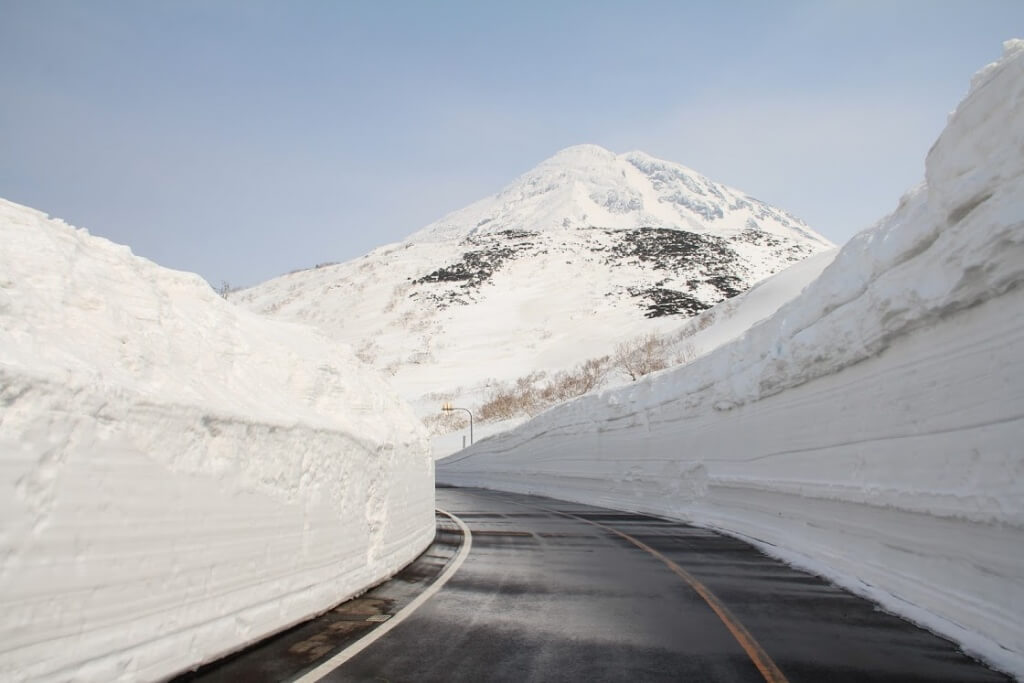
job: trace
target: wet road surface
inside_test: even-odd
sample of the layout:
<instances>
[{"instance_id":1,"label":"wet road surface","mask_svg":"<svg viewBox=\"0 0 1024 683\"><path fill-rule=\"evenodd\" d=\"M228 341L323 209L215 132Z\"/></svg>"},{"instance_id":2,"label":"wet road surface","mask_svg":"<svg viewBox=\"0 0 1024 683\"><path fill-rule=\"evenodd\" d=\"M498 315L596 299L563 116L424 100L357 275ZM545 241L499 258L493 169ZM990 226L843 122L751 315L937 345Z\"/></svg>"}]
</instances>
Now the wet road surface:
<instances>
[{"instance_id":1,"label":"wet road surface","mask_svg":"<svg viewBox=\"0 0 1024 683\"><path fill-rule=\"evenodd\" d=\"M437 506L458 516L472 531L472 546L463 563L438 593L377 641L323 677L325 681L939 681L957 682L1010 680L961 654L952 643L922 630L814 576L791 568L738 540L676 522L549 499L473 489L438 488ZM289 680L330 658L361 634L329 643L316 636L332 629L323 623L274 648L233 658L233 667L250 660L246 669L229 670L220 665L201 670L194 680ZM451 522L442 521L441 546L427 551L427 561L407 580L392 581L364 596L384 617L393 614L450 562L459 540ZM290 665L280 665L282 653L290 653ZM258 661L278 657L276 666Z\"/></svg>"}]
</instances>

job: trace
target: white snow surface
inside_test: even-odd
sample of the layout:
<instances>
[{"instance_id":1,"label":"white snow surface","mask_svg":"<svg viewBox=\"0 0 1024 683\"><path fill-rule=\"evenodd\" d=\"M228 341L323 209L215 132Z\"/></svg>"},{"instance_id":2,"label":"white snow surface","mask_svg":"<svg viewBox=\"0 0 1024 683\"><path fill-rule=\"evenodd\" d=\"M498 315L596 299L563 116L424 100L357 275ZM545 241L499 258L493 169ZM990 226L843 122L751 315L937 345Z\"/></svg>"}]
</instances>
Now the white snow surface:
<instances>
[{"instance_id":1,"label":"white snow surface","mask_svg":"<svg viewBox=\"0 0 1024 683\"><path fill-rule=\"evenodd\" d=\"M160 679L212 659L326 609L388 577L414 558L433 538L433 465L422 424L385 384L346 347L302 326L266 320L222 300L196 275L163 269L121 247L16 204L0 200L0 480L5 493L0 500L0 680L136 681Z\"/></svg>"},{"instance_id":2,"label":"white snow surface","mask_svg":"<svg viewBox=\"0 0 1024 683\"><path fill-rule=\"evenodd\" d=\"M398 244L386 245L354 261L291 273L231 295L232 301L268 316L311 324L333 338L350 343L360 357L381 371L421 416L437 415L443 401L475 410L494 387L537 371L552 373L570 368L589 358L607 355L622 341L651 332L661 334L677 329L687 316L646 317L649 298L639 292L664 289L694 297L702 308L734 295L713 284L723 276L740 292L812 255L831 249L831 244L793 216L681 166L637 152L618 155L592 144L565 149L515 180L497 194L444 217ZM680 257L672 237L685 234L698 243L692 256ZM638 254L635 239L663 240ZM480 277L460 280L451 275L460 267ZM434 445L444 452L452 438Z\"/></svg>"},{"instance_id":3,"label":"white snow surface","mask_svg":"<svg viewBox=\"0 0 1024 683\"><path fill-rule=\"evenodd\" d=\"M736 340L682 368L653 375L633 385L577 399L437 463L439 481L546 495L687 520L752 540L767 551L814 570L962 644L965 649L1024 680L1024 286L1024 41L1009 41L1000 60L979 72L926 159L926 182L906 194L895 212L853 239L802 294Z\"/></svg>"},{"instance_id":4,"label":"white snow surface","mask_svg":"<svg viewBox=\"0 0 1024 683\"><path fill-rule=\"evenodd\" d=\"M805 286L814 280L835 257L838 250L832 249L813 255L762 281L746 292L724 301L668 332L665 337L668 342L668 356L687 356L700 357L737 338L757 323L765 319L800 293ZM432 451L436 460L445 457L468 446L469 432L468 424L461 429L434 437L432 441ZM527 421L527 416L496 422L476 423L474 433L476 440L513 428ZM631 382L625 374L611 374L602 387L608 388L620 386Z\"/></svg>"},{"instance_id":5,"label":"white snow surface","mask_svg":"<svg viewBox=\"0 0 1024 683\"><path fill-rule=\"evenodd\" d=\"M813 282L836 257L838 249L830 249L811 256L760 282L747 291L720 303L690 320L668 335L677 350L682 350L682 346L690 346L695 357L702 356L741 336L753 326L774 314L777 310L800 294L806 286Z\"/></svg>"},{"instance_id":6,"label":"white snow surface","mask_svg":"<svg viewBox=\"0 0 1024 683\"><path fill-rule=\"evenodd\" d=\"M453 212L411 236L409 242L422 243L511 230L536 230L540 225L544 230L560 232L593 227L620 229L643 228L666 228L721 235L736 235L751 227L785 238L799 237L822 248L832 247L830 242L810 229L798 218L735 189L713 181L694 170L680 164L654 158L640 150L618 155L597 145L583 144L564 149L521 176L495 195Z\"/></svg>"}]
</instances>

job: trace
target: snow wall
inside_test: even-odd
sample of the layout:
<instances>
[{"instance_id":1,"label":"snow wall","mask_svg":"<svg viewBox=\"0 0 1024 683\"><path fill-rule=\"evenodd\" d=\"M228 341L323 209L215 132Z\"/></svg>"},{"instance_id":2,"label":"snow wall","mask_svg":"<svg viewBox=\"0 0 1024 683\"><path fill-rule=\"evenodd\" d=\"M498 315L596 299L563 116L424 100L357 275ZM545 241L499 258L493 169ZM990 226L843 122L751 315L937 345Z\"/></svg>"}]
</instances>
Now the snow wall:
<instances>
[{"instance_id":1,"label":"snow wall","mask_svg":"<svg viewBox=\"0 0 1024 683\"><path fill-rule=\"evenodd\" d=\"M269 321L224 302L199 276L163 269L124 248L47 218L38 212L0 200L0 507L0 680L135 681L161 679L215 658L326 609L392 575L422 551L434 537L433 466L422 425L373 372L354 359L349 350L302 326Z\"/></svg>"},{"instance_id":2,"label":"snow wall","mask_svg":"<svg viewBox=\"0 0 1024 683\"><path fill-rule=\"evenodd\" d=\"M583 397L437 463L438 481L545 495L692 521L755 541L773 554L813 570L961 643L966 650L1024 678L1024 286L1024 41L1010 41L1000 61L982 70L926 159L926 182L906 195L895 212L848 243L833 262L802 294L741 338L680 369L663 372L625 388Z\"/></svg>"}]
</instances>

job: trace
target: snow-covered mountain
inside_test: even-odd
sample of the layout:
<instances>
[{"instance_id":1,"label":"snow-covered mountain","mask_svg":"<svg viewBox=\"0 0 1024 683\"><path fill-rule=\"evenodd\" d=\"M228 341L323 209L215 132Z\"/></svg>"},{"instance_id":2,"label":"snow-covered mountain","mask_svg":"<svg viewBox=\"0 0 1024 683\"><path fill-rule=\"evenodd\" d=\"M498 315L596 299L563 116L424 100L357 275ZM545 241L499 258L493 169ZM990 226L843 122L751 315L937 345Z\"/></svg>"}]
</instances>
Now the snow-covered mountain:
<instances>
[{"instance_id":1,"label":"snow-covered mountain","mask_svg":"<svg viewBox=\"0 0 1024 683\"><path fill-rule=\"evenodd\" d=\"M474 405L494 384L533 372L565 369L591 356L608 354L619 341L651 331L663 332L797 261L833 246L795 217L683 166L636 152L618 155L592 144L567 148L516 179L497 194L448 215L400 243L384 246L355 261L292 273L234 294L231 299L256 311L317 326L334 338L354 345L359 356L387 374L406 399L419 403L421 413L436 411L439 400L453 398Z\"/></svg>"}]
</instances>

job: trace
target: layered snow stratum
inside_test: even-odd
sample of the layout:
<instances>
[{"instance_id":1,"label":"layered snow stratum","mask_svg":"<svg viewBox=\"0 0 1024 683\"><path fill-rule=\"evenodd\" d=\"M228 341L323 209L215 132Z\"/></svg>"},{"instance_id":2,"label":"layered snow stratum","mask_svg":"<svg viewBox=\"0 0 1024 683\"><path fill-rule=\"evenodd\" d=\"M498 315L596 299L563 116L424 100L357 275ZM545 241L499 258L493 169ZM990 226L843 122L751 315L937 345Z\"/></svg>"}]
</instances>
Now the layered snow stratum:
<instances>
[{"instance_id":1,"label":"layered snow stratum","mask_svg":"<svg viewBox=\"0 0 1024 683\"><path fill-rule=\"evenodd\" d=\"M0 680L136 681L160 679L205 662L323 610L385 578L413 559L433 538L433 464L421 423L372 370L356 360L349 349L301 326L263 319L222 300L196 275L163 269L119 246L0 199L0 487Z\"/></svg>"},{"instance_id":2,"label":"layered snow stratum","mask_svg":"<svg viewBox=\"0 0 1024 683\"><path fill-rule=\"evenodd\" d=\"M439 481L546 495L688 520L750 539L773 554L815 570L961 643L965 649L1024 679L1024 286L1024 41L1009 41L1000 60L980 71L926 159L926 182L906 194L895 212L853 239L802 294L735 341L678 370L665 371L627 387L582 397L438 463Z\"/></svg>"}]
</instances>

